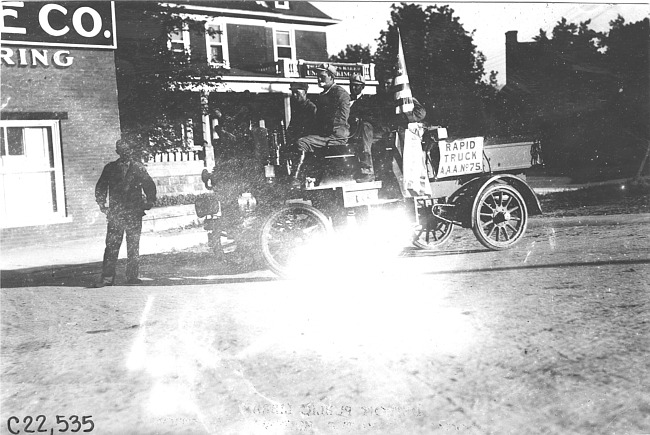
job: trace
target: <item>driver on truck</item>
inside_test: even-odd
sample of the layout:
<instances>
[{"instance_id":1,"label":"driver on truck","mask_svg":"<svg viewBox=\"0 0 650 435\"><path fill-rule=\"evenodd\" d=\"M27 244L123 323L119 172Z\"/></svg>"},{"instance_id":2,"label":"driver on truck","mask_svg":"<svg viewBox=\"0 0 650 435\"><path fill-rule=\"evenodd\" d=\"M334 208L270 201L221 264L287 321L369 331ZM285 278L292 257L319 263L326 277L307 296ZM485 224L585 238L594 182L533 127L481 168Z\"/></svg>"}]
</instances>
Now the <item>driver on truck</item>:
<instances>
[{"instance_id":1,"label":"driver on truck","mask_svg":"<svg viewBox=\"0 0 650 435\"><path fill-rule=\"evenodd\" d=\"M316 68L318 84L323 90L319 95L316 103L315 134L307 135L297 140L297 148L300 153L293 166L291 172L292 177L291 184L293 188L301 188L301 172L307 153L313 153L316 149L328 146L341 146L346 145L349 134L349 127L348 120L350 109L350 95L343 87L335 83L337 72L336 67L330 64L322 64Z\"/></svg>"}]
</instances>

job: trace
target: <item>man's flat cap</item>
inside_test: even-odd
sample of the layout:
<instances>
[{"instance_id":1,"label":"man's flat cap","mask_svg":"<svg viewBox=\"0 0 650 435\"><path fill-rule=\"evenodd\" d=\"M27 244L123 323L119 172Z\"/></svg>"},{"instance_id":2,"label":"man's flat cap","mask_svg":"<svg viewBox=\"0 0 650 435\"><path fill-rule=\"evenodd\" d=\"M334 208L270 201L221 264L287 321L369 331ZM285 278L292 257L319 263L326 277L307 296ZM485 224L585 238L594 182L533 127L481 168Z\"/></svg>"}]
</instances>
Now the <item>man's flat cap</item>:
<instances>
[{"instance_id":1,"label":"man's flat cap","mask_svg":"<svg viewBox=\"0 0 650 435\"><path fill-rule=\"evenodd\" d=\"M353 74L350 79L350 83L353 84L365 85L365 80L363 76L359 74Z\"/></svg>"},{"instance_id":2,"label":"man's flat cap","mask_svg":"<svg viewBox=\"0 0 650 435\"><path fill-rule=\"evenodd\" d=\"M307 91L309 87L308 83L296 82L295 83L291 83L290 88L292 90L296 89L300 90L304 90Z\"/></svg>"},{"instance_id":3,"label":"man's flat cap","mask_svg":"<svg viewBox=\"0 0 650 435\"><path fill-rule=\"evenodd\" d=\"M131 143L125 138L121 137L117 140L116 141L116 146L122 146L126 147L131 148Z\"/></svg>"},{"instance_id":4,"label":"man's flat cap","mask_svg":"<svg viewBox=\"0 0 650 435\"><path fill-rule=\"evenodd\" d=\"M313 68L317 71L324 71L329 73L332 77L336 77L337 71L336 67L330 64L325 64L325 63Z\"/></svg>"}]
</instances>

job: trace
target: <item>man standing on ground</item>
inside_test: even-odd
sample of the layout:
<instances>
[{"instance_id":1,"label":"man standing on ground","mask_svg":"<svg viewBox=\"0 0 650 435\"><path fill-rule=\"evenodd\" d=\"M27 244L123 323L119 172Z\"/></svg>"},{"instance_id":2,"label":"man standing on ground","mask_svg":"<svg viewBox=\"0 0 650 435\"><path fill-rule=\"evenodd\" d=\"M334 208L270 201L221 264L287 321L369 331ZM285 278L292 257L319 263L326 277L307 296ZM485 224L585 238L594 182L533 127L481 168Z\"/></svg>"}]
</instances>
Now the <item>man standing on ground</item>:
<instances>
[{"instance_id":1,"label":"man standing on ground","mask_svg":"<svg viewBox=\"0 0 650 435\"><path fill-rule=\"evenodd\" d=\"M335 82L337 70L333 65L323 64L316 68L318 84L323 90L319 95L316 105L317 109L315 123L316 134L304 136L297 141L297 147L300 154L292 169L292 187L301 187L301 170L307 153L326 146L341 146L346 144L349 134L349 127L348 120L350 109L350 96L346 90Z\"/></svg>"},{"instance_id":2,"label":"man standing on ground","mask_svg":"<svg viewBox=\"0 0 650 435\"><path fill-rule=\"evenodd\" d=\"M102 273L100 281L96 283L95 287L109 286L114 284L116 264L124 233L126 233L127 253L127 267L126 272L127 284L139 284L143 282L139 279L139 245L142 226L142 218L145 214L145 210L151 209L156 199L156 186L143 164L134 160L132 146L125 139L119 139L116 143L116 152L120 157L116 160L107 164L104 168L95 188L95 197L101 211L107 215L107 225L106 246L103 259ZM106 204L107 196L109 201L108 208ZM143 198L143 192L146 197L146 202Z\"/></svg>"}]
</instances>

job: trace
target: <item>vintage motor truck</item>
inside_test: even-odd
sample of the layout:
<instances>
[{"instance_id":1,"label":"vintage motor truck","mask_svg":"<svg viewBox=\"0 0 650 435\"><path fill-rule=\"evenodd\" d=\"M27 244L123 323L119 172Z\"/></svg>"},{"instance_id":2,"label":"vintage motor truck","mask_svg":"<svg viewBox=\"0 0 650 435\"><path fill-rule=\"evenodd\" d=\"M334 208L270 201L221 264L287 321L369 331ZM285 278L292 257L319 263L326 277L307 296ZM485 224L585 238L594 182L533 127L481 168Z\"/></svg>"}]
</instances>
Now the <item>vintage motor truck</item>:
<instances>
[{"instance_id":1,"label":"vintage motor truck","mask_svg":"<svg viewBox=\"0 0 650 435\"><path fill-rule=\"evenodd\" d=\"M409 216L413 245L421 249L438 249L447 242L456 226L472 229L479 242L493 251L510 248L524 236L530 215L541 214L541 207L535 194L525 180L525 170L541 163L541 148L537 141L489 144L481 137L449 139L445 128L429 127L414 123L392 133L391 138L372 151L377 181L357 184L352 177L356 161L353 150L348 146L327 147L315 157L302 189L293 189L286 183L288 162L286 157L274 160L272 169L253 159L238 167L239 174L250 174L245 182L238 185L229 182L227 166L216 166L212 173L205 170L202 177L205 184L214 194L196 202L197 216L204 218L210 246L218 256L223 254L223 240L234 239L238 246L246 247L261 257L271 270L282 276L291 276L291 266L302 245L317 237L325 237L348 223L352 215L360 222L368 222L377 208L399 208ZM272 152L277 156L277 146L275 142Z\"/></svg>"}]
</instances>

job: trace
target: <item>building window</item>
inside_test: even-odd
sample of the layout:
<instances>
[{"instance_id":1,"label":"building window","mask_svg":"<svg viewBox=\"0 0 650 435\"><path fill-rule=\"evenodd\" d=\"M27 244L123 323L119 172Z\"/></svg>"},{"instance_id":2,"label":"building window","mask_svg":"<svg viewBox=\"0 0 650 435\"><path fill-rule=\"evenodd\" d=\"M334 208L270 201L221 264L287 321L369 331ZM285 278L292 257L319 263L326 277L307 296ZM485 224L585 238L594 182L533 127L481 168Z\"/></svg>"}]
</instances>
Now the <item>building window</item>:
<instances>
[{"instance_id":1,"label":"building window","mask_svg":"<svg viewBox=\"0 0 650 435\"><path fill-rule=\"evenodd\" d=\"M291 30L275 30L276 59L294 59L295 55L295 51L293 45L294 39Z\"/></svg>"},{"instance_id":2,"label":"building window","mask_svg":"<svg viewBox=\"0 0 650 435\"><path fill-rule=\"evenodd\" d=\"M228 68L230 67L229 62L229 58L227 42L226 26L224 23L208 22L206 25L206 45L209 64L214 66Z\"/></svg>"},{"instance_id":3,"label":"building window","mask_svg":"<svg viewBox=\"0 0 650 435\"><path fill-rule=\"evenodd\" d=\"M177 55L182 56L190 54L190 43L189 30L187 25L183 24L182 28L176 28L171 30L168 35L168 47L171 52Z\"/></svg>"},{"instance_id":4,"label":"building window","mask_svg":"<svg viewBox=\"0 0 650 435\"><path fill-rule=\"evenodd\" d=\"M0 227L14 227L54 223L65 218L65 206L59 121L50 120L36 121L0 121Z\"/></svg>"},{"instance_id":5,"label":"building window","mask_svg":"<svg viewBox=\"0 0 650 435\"><path fill-rule=\"evenodd\" d=\"M289 8L289 2L287 1L275 1L275 8L280 9L284 9L288 10Z\"/></svg>"}]
</instances>

